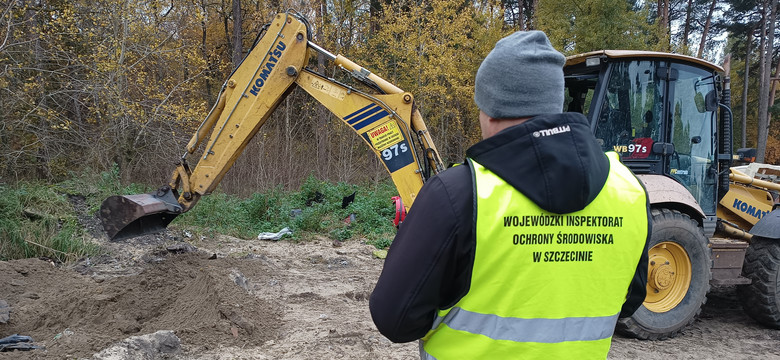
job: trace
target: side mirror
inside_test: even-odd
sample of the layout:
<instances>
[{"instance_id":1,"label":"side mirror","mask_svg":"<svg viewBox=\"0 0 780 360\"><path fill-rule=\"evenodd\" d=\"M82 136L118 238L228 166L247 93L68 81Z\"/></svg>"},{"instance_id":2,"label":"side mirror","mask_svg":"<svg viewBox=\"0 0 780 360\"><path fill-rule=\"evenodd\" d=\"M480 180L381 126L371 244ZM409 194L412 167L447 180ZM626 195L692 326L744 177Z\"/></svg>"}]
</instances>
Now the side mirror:
<instances>
[{"instance_id":1,"label":"side mirror","mask_svg":"<svg viewBox=\"0 0 780 360\"><path fill-rule=\"evenodd\" d=\"M718 106L715 90L710 90L706 95L706 96L699 92L695 93L694 100L698 113L703 113L709 111L716 111Z\"/></svg>"},{"instance_id":2,"label":"side mirror","mask_svg":"<svg viewBox=\"0 0 780 360\"><path fill-rule=\"evenodd\" d=\"M673 154L675 151L674 144L671 143L657 142L652 145L652 149L651 150L653 154L657 154L666 155Z\"/></svg>"},{"instance_id":3,"label":"side mirror","mask_svg":"<svg viewBox=\"0 0 780 360\"><path fill-rule=\"evenodd\" d=\"M718 107L718 103L715 90L710 90L705 97L705 105L706 111L716 111Z\"/></svg>"}]
</instances>

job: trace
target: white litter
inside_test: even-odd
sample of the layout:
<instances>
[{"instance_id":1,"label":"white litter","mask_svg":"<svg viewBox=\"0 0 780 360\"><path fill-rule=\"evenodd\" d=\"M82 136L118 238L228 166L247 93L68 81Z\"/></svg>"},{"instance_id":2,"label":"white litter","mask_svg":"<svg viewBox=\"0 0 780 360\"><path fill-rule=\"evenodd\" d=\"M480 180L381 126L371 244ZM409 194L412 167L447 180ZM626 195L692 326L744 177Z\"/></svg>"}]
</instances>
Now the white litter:
<instances>
[{"instance_id":1,"label":"white litter","mask_svg":"<svg viewBox=\"0 0 780 360\"><path fill-rule=\"evenodd\" d=\"M288 228L286 227L276 233L264 232L259 234L257 238L259 239L257 240L277 240L281 239L284 235L291 234L292 234L292 231Z\"/></svg>"}]
</instances>

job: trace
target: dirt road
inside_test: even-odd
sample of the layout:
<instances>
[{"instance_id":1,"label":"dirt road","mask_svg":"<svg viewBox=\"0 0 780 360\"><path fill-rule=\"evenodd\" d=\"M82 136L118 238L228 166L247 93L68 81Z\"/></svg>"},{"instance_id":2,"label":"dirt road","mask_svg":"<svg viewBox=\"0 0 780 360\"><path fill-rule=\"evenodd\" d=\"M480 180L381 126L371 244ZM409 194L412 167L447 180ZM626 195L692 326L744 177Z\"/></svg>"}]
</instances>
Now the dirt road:
<instances>
[{"instance_id":1,"label":"dirt road","mask_svg":"<svg viewBox=\"0 0 780 360\"><path fill-rule=\"evenodd\" d=\"M181 234L170 232L161 236L149 236L121 242L103 242L109 254L70 266L61 266L37 259L0 262L0 299L5 299L13 308L10 323L0 325L0 338L15 333L32 336L45 349L26 352L0 353L0 358L89 358L122 339L171 329L181 342L157 358L187 359L417 359L417 343L393 344L375 330L368 311L368 299L383 262L372 255L374 248L356 241L335 244L329 239L314 239L298 243L287 241L248 241L225 237L213 239L188 239L198 250L170 246L183 243ZM780 359L780 331L767 329L756 324L743 313L731 289L718 289L711 294L700 321L678 338L660 342L642 341L615 336L609 359L655 359L659 357L678 359ZM142 358L132 348L103 358Z\"/></svg>"}]
</instances>

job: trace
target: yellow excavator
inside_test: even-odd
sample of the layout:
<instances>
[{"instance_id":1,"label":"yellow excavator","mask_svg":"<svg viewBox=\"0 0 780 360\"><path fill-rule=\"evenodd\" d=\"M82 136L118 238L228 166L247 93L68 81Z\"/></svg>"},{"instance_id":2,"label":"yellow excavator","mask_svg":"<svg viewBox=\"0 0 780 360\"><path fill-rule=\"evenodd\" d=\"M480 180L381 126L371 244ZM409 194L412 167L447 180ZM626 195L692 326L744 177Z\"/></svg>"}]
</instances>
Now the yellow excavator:
<instances>
[{"instance_id":1,"label":"yellow excavator","mask_svg":"<svg viewBox=\"0 0 780 360\"><path fill-rule=\"evenodd\" d=\"M649 253L647 297L643 305L632 317L620 320L618 330L643 339L662 339L675 336L697 318L711 285L739 285L745 311L759 322L780 329L780 168L762 165L745 168L732 167L730 93L726 69L697 58L667 53L606 50L568 57L565 67L566 97L565 110L584 113L604 151L615 151L647 188L654 222ZM152 194L113 196L104 201L98 214L110 239L122 239L162 230L178 215L191 209L202 196L212 192L249 142L295 85L303 89L355 131L383 162L400 194L396 209L401 213L410 207L426 179L444 170L440 156L411 95L344 57L330 53L311 41L308 21L293 11L277 15L258 37L247 56L226 81L212 110L193 136L167 184ZM306 67L311 54L321 54L371 90L366 92L329 78ZM192 168L188 160L210 133L205 149Z\"/></svg>"},{"instance_id":2,"label":"yellow excavator","mask_svg":"<svg viewBox=\"0 0 780 360\"><path fill-rule=\"evenodd\" d=\"M103 202L99 216L109 237L116 240L156 232L163 229L178 215L191 209L201 197L212 192L243 151L246 146L294 86L300 87L326 107L359 135L381 160L399 191L400 198L396 208L403 212L409 208L426 179L444 169L437 149L415 104L413 96L341 55L334 55L312 42L308 21L295 11L276 15L273 22L264 28L246 56L224 84L217 101L186 147L186 152L177 163L169 182L154 193L110 197ZM305 66L313 52L324 56L372 91L363 91L318 73ZM187 158L194 153L210 133L210 139L193 169Z\"/></svg>"}]
</instances>

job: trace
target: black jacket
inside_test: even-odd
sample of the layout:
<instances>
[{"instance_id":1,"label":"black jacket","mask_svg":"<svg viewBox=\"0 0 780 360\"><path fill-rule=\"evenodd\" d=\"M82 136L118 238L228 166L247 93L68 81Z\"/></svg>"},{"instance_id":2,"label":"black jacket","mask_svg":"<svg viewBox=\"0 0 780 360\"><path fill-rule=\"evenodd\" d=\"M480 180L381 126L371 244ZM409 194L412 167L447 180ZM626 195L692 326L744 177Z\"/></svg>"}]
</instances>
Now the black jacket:
<instances>
[{"instance_id":1,"label":"black jacket","mask_svg":"<svg viewBox=\"0 0 780 360\"><path fill-rule=\"evenodd\" d=\"M474 258L475 238L473 231L473 182L469 166L455 166L432 178L424 185L399 230L391 247L382 272L370 299L370 309L373 320L380 332L393 342L407 342L421 338L430 330L437 310L452 307L468 292ZM524 123L504 130L466 150L468 156L498 175L545 210L561 214L582 210L596 197L603 187L609 172L609 161L594 138L583 115L578 112L538 116ZM647 240L639 262L620 316L631 316L645 298L647 275ZM571 129L551 136L551 129L557 129L567 126ZM651 220L648 201L648 241Z\"/></svg>"}]
</instances>

